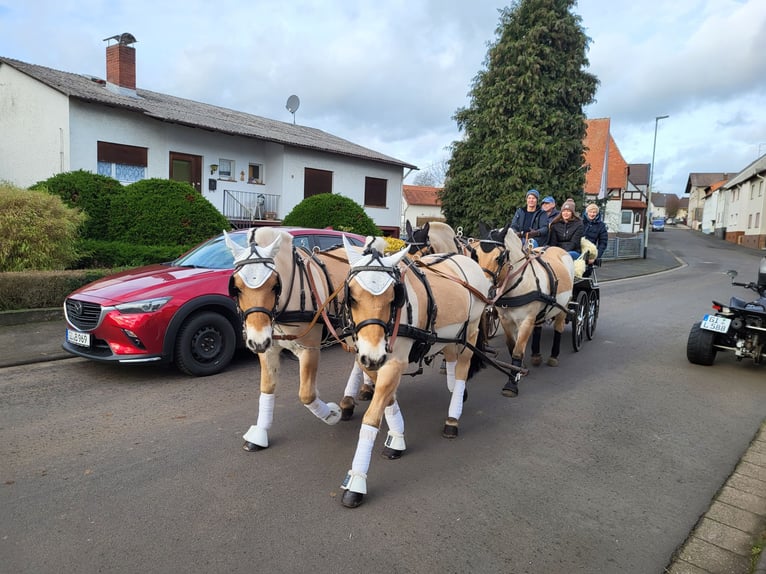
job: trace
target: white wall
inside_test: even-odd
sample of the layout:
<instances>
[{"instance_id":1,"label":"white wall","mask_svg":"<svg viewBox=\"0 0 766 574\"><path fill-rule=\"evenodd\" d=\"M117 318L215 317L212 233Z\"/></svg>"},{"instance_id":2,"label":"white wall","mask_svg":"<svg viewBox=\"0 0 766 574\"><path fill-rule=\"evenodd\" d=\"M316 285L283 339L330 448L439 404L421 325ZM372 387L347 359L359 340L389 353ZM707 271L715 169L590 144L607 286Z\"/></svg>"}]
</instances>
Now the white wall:
<instances>
[{"instance_id":1,"label":"white wall","mask_svg":"<svg viewBox=\"0 0 766 574\"><path fill-rule=\"evenodd\" d=\"M67 97L7 65L0 64L0 180L6 180L17 186L24 188L58 173L69 170L70 159L68 101Z\"/></svg>"}]
</instances>

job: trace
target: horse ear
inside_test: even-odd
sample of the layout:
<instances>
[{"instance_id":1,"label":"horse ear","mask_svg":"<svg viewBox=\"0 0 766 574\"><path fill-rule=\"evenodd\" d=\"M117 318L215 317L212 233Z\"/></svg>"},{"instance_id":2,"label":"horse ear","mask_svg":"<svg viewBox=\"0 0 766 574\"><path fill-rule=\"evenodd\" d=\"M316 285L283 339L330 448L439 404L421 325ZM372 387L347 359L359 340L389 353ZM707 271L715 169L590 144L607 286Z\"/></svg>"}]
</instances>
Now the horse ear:
<instances>
[{"instance_id":1,"label":"horse ear","mask_svg":"<svg viewBox=\"0 0 766 574\"><path fill-rule=\"evenodd\" d=\"M262 252L263 256L269 258L273 258L277 252L279 248L282 238L282 234L277 234L275 239L271 244L264 248L262 248Z\"/></svg>"},{"instance_id":2,"label":"horse ear","mask_svg":"<svg viewBox=\"0 0 766 574\"><path fill-rule=\"evenodd\" d=\"M479 237L482 238L487 238L488 236L489 230L486 224L482 221L480 221L478 225L479 233Z\"/></svg>"},{"instance_id":3,"label":"horse ear","mask_svg":"<svg viewBox=\"0 0 766 574\"><path fill-rule=\"evenodd\" d=\"M349 262L351 266L355 265L363 256L362 254L355 250L353 248L351 244L347 238L345 234L342 235L343 242L347 255Z\"/></svg>"},{"instance_id":4,"label":"horse ear","mask_svg":"<svg viewBox=\"0 0 766 574\"><path fill-rule=\"evenodd\" d=\"M499 239L504 242L506 236L510 228L510 224L508 222L499 232Z\"/></svg>"},{"instance_id":5,"label":"horse ear","mask_svg":"<svg viewBox=\"0 0 766 574\"><path fill-rule=\"evenodd\" d=\"M426 222L422 227L422 229L425 233L426 237L427 236L430 228L430 222Z\"/></svg>"},{"instance_id":6,"label":"horse ear","mask_svg":"<svg viewBox=\"0 0 766 574\"><path fill-rule=\"evenodd\" d=\"M239 260L241 255L250 251L246 248L243 248L239 246L232 240L227 232L223 229L223 234L225 243L229 249L233 256L235 261Z\"/></svg>"},{"instance_id":7,"label":"horse ear","mask_svg":"<svg viewBox=\"0 0 766 574\"><path fill-rule=\"evenodd\" d=\"M408 248L406 246L405 248L396 253L385 257L381 260L384 265L390 267L396 267L402 259L406 256L408 252Z\"/></svg>"},{"instance_id":8,"label":"horse ear","mask_svg":"<svg viewBox=\"0 0 766 574\"><path fill-rule=\"evenodd\" d=\"M411 238L413 234L413 229L410 221L407 218L406 222L405 229L408 238Z\"/></svg>"}]
</instances>

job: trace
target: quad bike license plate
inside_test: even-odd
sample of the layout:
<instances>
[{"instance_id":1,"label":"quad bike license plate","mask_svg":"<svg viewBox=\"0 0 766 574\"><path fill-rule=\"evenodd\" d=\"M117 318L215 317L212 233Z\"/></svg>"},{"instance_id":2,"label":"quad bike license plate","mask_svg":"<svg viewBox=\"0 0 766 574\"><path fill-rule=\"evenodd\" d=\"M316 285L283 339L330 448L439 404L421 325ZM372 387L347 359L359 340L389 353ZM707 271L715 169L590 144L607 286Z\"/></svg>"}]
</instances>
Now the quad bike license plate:
<instances>
[{"instance_id":1,"label":"quad bike license plate","mask_svg":"<svg viewBox=\"0 0 766 574\"><path fill-rule=\"evenodd\" d=\"M721 333L727 333L731 322L731 319L714 315L705 315L701 323L701 328L708 330Z\"/></svg>"}]
</instances>

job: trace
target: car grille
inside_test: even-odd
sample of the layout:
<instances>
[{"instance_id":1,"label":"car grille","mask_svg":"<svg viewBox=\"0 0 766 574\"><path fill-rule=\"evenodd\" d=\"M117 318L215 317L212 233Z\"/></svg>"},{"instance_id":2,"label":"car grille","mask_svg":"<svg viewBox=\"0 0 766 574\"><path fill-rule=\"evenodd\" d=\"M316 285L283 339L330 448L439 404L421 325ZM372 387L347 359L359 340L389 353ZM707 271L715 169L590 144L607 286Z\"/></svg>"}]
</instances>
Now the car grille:
<instances>
[{"instance_id":1,"label":"car grille","mask_svg":"<svg viewBox=\"0 0 766 574\"><path fill-rule=\"evenodd\" d=\"M80 330L86 331L91 330L97 327L100 321L101 315L101 306L97 304L81 301L74 299L67 299L65 302L65 311L67 320L75 327Z\"/></svg>"}]
</instances>

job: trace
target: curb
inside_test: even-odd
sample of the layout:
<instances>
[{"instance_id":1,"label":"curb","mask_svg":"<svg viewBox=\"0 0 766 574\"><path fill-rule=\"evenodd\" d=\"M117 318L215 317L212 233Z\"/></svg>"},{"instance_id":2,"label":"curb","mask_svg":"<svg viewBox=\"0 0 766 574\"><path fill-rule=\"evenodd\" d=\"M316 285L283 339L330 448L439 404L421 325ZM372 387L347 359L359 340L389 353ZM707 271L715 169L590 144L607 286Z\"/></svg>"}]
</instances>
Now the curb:
<instances>
[{"instance_id":1,"label":"curb","mask_svg":"<svg viewBox=\"0 0 766 574\"><path fill-rule=\"evenodd\" d=\"M0 312L0 326L9 326L35 322L61 320L64 318L63 308L58 307L52 308L30 309L6 311Z\"/></svg>"}]
</instances>

